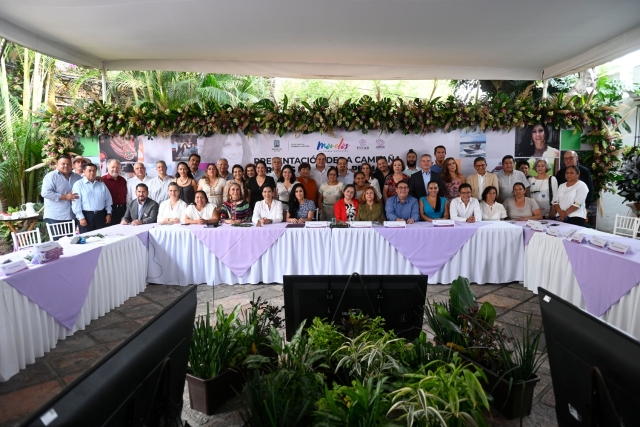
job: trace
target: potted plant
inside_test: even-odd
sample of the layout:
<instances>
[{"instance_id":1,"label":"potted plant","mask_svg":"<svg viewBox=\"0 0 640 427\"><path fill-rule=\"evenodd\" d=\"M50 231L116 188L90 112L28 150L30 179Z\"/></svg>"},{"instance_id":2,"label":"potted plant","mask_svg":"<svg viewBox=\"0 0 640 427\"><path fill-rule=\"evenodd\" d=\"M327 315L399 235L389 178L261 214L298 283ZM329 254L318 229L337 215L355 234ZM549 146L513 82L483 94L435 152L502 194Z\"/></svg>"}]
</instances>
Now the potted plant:
<instances>
[{"instance_id":1,"label":"potted plant","mask_svg":"<svg viewBox=\"0 0 640 427\"><path fill-rule=\"evenodd\" d=\"M242 374L236 367L244 358L247 353L245 330L239 319L240 305L236 306L229 316L225 314L222 305L218 306L216 313L216 321L213 326L210 322L209 306L207 303L207 314L196 319L191 341L187 379L191 408L210 416L219 406L233 396L240 392L244 381Z\"/></svg>"},{"instance_id":2,"label":"potted plant","mask_svg":"<svg viewBox=\"0 0 640 427\"><path fill-rule=\"evenodd\" d=\"M260 354L271 357L275 357L276 353L268 345L268 339L271 328L279 329L283 327L284 321L280 316L283 308L269 304L268 300L262 300L260 296L256 299L254 294L249 308L243 312L246 342L249 354Z\"/></svg>"},{"instance_id":3,"label":"potted plant","mask_svg":"<svg viewBox=\"0 0 640 427\"><path fill-rule=\"evenodd\" d=\"M487 302L479 305L467 279L460 276L451 286L449 301L441 304L427 304L425 312L427 322L434 332L436 340L460 352L460 356L477 364L485 371L488 381L484 386L485 390L491 393L494 407L500 411L507 419L519 418L530 414L532 406L534 388L539 379L536 373L545 356L545 351L538 351L542 333L540 329L533 331L530 315L527 320L522 337L509 338L504 331L495 325L496 312L493 306Z\"/></svg>"},{"instance_id":4,"label":"potted plant","mask_svg":"<svg viewBox=\"0 0 640 427\"><path fill-rule=\"evenodd\" d=\"M616 184L619 191L618 194L635 207L636 215L640 215L640 150L636 147L628 147L623 153L618 169L618 178Z\"/></svg>"}]
</instances>

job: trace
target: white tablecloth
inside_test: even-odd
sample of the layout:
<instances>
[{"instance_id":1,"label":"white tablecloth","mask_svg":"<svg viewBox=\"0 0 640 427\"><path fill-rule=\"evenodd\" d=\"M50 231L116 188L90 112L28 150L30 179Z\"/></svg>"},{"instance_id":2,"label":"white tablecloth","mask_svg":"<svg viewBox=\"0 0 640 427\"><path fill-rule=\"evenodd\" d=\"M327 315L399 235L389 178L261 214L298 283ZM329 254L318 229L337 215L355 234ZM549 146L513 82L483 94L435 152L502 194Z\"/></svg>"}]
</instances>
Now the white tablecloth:
<instances>
[{"instance_id":1,"label":"white tablecloth","mask_svg":"<svg viewBox=\"0 0 640 427\"><path fill-rule=\"evenodd\" d=\"M152 229L149 234L148 283L171 285L210 284L208 285L247 283L282 283L284 275L315 275L328 274L329 257L331 246L331 229L327 228L318 229L290 228L241 276L235 275L203 244L195 237L188 227L174 226L165 226Z\"/></svg>"},{"instance_id":2,"label":"white tablecloth","mask_svg":"<svg viewBox=\"0 0 640 427\"><path fill-rule=\"evenodd\" d=\"M442 283L448 284L461 275L476 283L506 283L523 280L523 267L524 253L522 228L505 222L495 222L480 228L458 252L434 275L428 278L428 282L432 284ZM345 275L355 272L362 274L396 274L411 275L422 274L412 264L377 232L372 228L365 229L333 229L332 234L332 242L330 274ZM423 232L425 229L416 229L416 232Z\"/></svg>"},{"instance_id":3,"label":"white tablecloth","mask_svg":"<svg viewBox=\"0 0 640 427\"><path fill-rule=\"evenodd\" d=\"M551 292L584 310L586 307L581 290L575 276L562 240L542 233L536 233L531 239L525 250L524 283L527 288L537 294L537 288L541 287ZM600 318L606 322L639 339L640 339L640 286L636 286L615 304ZM589 229L580 230L585 234L611 236L610 234ZM611 272L611 280L615 280L615 272ZM601 286L608 286L605 282ZM607 268L604 264L601 268Z\"/></svg>"},{"instance_id":4,"label":"white tablecloth","mask_svg":"<svg viewBox=\"0 0 640 427\"><path fill-rule=\"evenodd\" d=\"M78 330L82 330L90 323L144 290L146 285L147 269L147 249L137 236L128 236L103 246L87 298L73 329L69 331L37 305L4 281L0 281L0 381L5 381L29 364L34 363L36 358L56 347L57 341L71 335ZM5 255L0 261L7 258Z\"/></svg>"}]
</instances>

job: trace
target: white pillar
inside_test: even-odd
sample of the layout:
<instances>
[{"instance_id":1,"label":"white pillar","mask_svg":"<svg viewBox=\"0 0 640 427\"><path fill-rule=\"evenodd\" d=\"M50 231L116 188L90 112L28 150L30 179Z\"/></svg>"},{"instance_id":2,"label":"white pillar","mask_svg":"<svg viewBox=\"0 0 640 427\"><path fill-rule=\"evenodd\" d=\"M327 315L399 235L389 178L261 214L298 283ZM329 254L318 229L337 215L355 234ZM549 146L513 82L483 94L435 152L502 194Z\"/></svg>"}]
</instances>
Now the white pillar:
<instances>
[{"instance_id":1,"label":"white pillar","mask_svg":"<svg viewBox=\"0 0 640 427\"><path fill-rule=\"evenodd\" d=\"M546 80L543 80L543 89L542 98L545 99L547 98L548 94L548 79L544 79Z\"/></svg>"}]
</instances>

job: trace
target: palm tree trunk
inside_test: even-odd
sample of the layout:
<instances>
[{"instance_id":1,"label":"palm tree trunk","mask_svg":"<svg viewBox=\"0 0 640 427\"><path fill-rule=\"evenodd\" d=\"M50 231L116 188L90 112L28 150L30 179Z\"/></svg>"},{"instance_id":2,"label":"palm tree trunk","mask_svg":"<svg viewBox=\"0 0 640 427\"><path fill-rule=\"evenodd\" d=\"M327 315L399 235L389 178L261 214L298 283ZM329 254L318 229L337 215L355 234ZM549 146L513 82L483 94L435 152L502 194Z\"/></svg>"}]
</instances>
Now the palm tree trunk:
<instances>
[{"instance_id":1,"label":"palm tree trunk","mask_svg":"<svg viewBox=\"0 0 640 427\"><path fill-rule=\"evenodd\" d=\"M43 59L40 53L36 52L34 61L33 82L33 99L31 105L32 111L36 111L40 106L42 102L42 71L41 62Z\"/></svg>"},{"instance_id":2,"label":"palm tree trunk","mask_svg":"<svg viewBox=\"0 0 640 427\"><path fill-rule=\"evenodd\" d=\"M23 66L23 120L27 120L28 117L29 105L31 98L31 89L30 82L31 84L30 71L30 67L29 50L24 47Z\"/></svg>"},{"instance_id":3,"label":"palm tree trunk","mask_svg":"<svg viewBox=\"0 0 640 427\"><path fill-rule=\"evenodd\" d=\"M11 112L10 97L8 85L8 78L7 74L5 61L4 56L0 56L0 92L4 101L4 107L6 131L9 140L12 144L13 138L13 126Z\"/></svg>"}]
</instances>

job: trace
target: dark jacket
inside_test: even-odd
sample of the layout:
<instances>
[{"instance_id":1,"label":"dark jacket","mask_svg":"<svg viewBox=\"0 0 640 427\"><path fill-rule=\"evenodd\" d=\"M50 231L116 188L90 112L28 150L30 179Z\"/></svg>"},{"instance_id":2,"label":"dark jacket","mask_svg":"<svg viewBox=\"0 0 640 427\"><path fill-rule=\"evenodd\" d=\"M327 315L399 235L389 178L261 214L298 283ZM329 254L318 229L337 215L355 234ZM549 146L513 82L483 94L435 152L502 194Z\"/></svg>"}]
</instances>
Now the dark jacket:
<instances>
[{"instance_id":1,"label":"dark jacket","mask_svg":"<svg viewBox=\"0 0 640 427\"><path fill-rule=\"evenodd\" d=\"M159 210L159 206L157 202L149 198L147 198L143 206L142 212L142 216L141 221L145 224L156 223ZM127 209L123 219L129 223L134 220L138 219L138 202L137 197L127 205Z\"/></svg>"},{"instance_id":2,"label":"dark jacket","mask_svg":"<svg viewBox=\"0 0 640 427\"><path fill-rule=\"evenodd\" d=\"M417 172L412 174L409 184L409 194L419 200L422 197L427 197L426 186L429 183L425 183L422 174L422 169ZM443 182L441 178L441 174L436 172L431 171L431 181L436 181L439 186L439 197L445 197L445 187Z\"/></svg>"}]
</instances>

